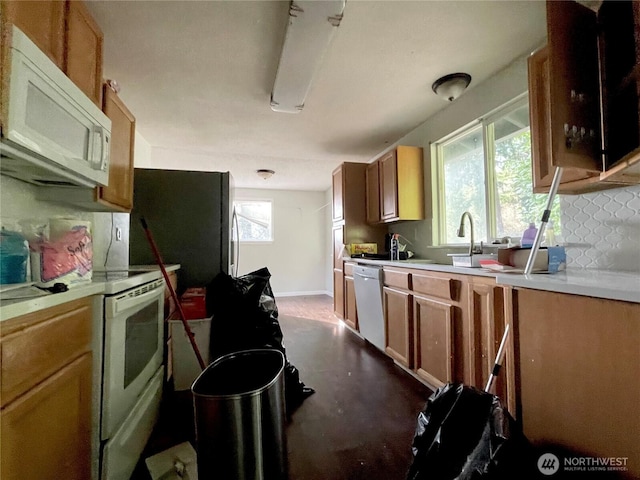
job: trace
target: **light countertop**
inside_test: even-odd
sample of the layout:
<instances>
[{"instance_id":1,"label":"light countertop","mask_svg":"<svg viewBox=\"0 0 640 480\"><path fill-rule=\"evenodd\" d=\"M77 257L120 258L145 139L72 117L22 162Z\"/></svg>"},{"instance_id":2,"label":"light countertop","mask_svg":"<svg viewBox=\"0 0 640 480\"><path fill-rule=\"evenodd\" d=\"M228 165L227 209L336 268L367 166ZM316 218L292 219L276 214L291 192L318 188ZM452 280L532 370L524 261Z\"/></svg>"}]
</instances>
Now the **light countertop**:
<instances>
[{"instance_id":1,"label":"light countertop","mask_svg":"<svg viewBox=\"0 0 640 480\"><path fill-rule=\"evenodd\" d=\"M497 283L518 287L594 297L640 303L640 273L613 271L607 271L592 269L570 269L554 274L529 274L531 275L501 273L496 276Z\"/></svg>"},{"instance_id":2,"label":"light countertop","mask_svg":"<svg viewBox=\"0 0 640 480\"><path fill-rule=\"evenodd\" d=\"M496 273L479 268L458 267L456 266L433 263L427 260L412 259L391 261L387 260L376 260L360 258L345 258L343 260L360 264L375 265L388 267L407 268L442 272L458 274L473 275L491 277L496 277Z\"/></svg>"},{"instance_id":3,"label":"light countertop","mask_svg":"<svg viewBox=\"0 0 640 480\"><path fill-rule=\"evenodd\" d=\"M104 293L106 282L102 281L98 281L94 279L94 281L74 285L70 287L68 291L59 293L44 295L30 298L7 300L9 299L3 299L0 293L0 322L16 317L48 308L85 297L95 295L100 295ZM143 283L161 278L162 274L158 266L131 266L129 270L145 272L140 279ZM165 265L166 271L174 271L179 269L180 265ZM100 270L97 269L93 272L97 274Z\"/></svg>"},{"instance_id":4,"label":"light countertop","mask_svg":"<svg viewBox=\"0 0 640 480\"><path fill-rule=\"evenodd\" d=\"M640 303L640 273L635 272L607 271L602 270L569 268L565 271L553 274L534 273L529 275L491 272L480 268L468 268L430 263L425 260L409 260L393 261L352 258L347 258L343 260L361 264L406 268L480 276L495 277L498 284L504 285L600 298Z\"/></svg>"}]
</instances>

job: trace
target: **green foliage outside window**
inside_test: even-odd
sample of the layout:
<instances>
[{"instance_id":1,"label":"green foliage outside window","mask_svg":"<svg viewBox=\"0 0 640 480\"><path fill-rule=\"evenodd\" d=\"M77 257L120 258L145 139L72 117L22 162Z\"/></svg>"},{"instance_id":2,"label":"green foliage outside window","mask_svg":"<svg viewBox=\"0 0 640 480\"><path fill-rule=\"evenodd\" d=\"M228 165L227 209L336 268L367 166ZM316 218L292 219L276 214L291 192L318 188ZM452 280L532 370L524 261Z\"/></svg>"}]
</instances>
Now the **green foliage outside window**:
<instances>
[{"instance_id":1,"label":"green foliage outside window","mask_svg":"<svg viewBox=\"0 0 640 480\"><path fill-rule=\"evenodd\" d=\"M534 222L538 228L547 202L547 194L533 194L532 189L531 142L527 101L522 99L493 117L492 121L484 121L451 138L435 145L439 168L440 208L440 242L445 244L468 243L470 237L460 238L456 236L462 213L468 211L474 220L476 242L490 240L507 236L519 238L530 222ZM551 219L557 232L560 230L560 215L559 202L556 198L551 213Z\"/></svg>"}]
</instances>

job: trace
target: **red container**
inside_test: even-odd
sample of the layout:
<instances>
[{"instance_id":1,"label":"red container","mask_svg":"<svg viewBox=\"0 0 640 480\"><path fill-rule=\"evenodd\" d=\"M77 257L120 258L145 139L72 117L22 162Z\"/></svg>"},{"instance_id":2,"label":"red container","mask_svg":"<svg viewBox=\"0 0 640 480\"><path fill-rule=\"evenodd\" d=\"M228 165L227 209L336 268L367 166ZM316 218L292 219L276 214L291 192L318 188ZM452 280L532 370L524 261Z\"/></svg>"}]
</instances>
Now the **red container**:
<instances>
[{"instance_id":1,"label":"red container","mask_svg":"<svg viewBox=\"0 0 640 480\"><path fill-rule=\"evenodd\" d=\"M203 319L207 317L206 312L206 288L202 287L197 288L189 288L180 296L180 303L186 320Z\"/></svg>"}]
</instances>

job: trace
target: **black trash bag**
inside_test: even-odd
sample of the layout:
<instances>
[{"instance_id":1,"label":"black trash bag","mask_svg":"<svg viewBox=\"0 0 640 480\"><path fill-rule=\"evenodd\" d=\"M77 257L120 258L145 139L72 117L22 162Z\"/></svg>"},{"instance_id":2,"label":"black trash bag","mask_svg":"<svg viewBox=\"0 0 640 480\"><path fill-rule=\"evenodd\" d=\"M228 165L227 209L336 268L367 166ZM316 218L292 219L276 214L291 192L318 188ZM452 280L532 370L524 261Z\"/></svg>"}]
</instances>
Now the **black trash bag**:
<instances>
[{"instance_id":1,"label":"black trash bag","mask_svg":"<svg viewBox=\"0 0 640 480\"><path fill-rule=\"evenodd\" d=\"M414 458L406 480L469 480L525 479L534 478L533 449L515 421L501 403L498 397L471 387L455 384L448 384L436 391L428 400L423 411L419 414L412 448Z\"/></svg>"},{"instance_id":2,"label":"black trash bag","mask_svg":"<svg viewBox=\"0 0 640 480\"><path fill-rule=\"evenodd\" d=\"M210 356L212 361L226 354L249 349L270 348L281 351L285 356L285 383L286 405L289 413L307 397L315 392L312 388L306 386L299 378L299 372L286 358L286 353L283 343L283 334L278 321L278 312L274 296L269 281L271 275L266 267L236 278L224 273L218 274L208 286L206 300L208 314L213 315L211 327Z\"/></svg>"}]
</instances>

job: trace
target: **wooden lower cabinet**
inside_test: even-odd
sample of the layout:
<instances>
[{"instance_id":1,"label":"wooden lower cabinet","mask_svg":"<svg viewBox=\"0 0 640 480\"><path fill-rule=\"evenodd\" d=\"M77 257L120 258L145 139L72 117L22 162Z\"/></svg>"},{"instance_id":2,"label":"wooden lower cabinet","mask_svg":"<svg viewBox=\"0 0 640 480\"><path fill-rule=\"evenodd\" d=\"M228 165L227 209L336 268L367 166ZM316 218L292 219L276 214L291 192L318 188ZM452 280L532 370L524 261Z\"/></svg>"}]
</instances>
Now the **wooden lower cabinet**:
<instances>
[{"instance_id":1,"label":"wooden lower cabinet","mask_svg":"<svg viewBox=\"0 0 640 480\"><path fill-rule=\"evenodd\" d=\"M3 480L56 480L60 479L89 480L91 476L91 406L92 356L88 352L10 404L0 412L1 446L1 459L0 468Z\"/></svg>"},{"instance_id":2,"label":"wooden lower cabinet","mask_svg":"<svg viewBox=\"0 0 640 480\"><path fill-rule=\"evenodd\" d=\"M640 403L640 376L637 369L640 364L640 304L526 289L517 289L516 294L519 354L521 415L524 431L530 441L539 446L553 446L571 451L573 456L614 457L626 457L628 471L622 472L620 478L640 478L640 415L637 410Z\"/></svg>"},{"instance_id":3,"label":"wooden lower cabinet","mask_svg":"<svg viewBox=\"0 0 640 480\"><path fill-rule=\"evenodd\" d=\"M467 292L468 296L469 335L468 350L465 356L470 374L469 383L483 390L493 369L500 343L507 323L513 326L510 301L511 289L496 284L494 278L469 276ZM513 329L507 340L505 357L502 362L502 367L494 382L491 392L497 395L510 406L509 410L515 415L515 395L513 379L514 368L512 364L513 358Z\"/></svg>"},{"instance_id":4,"label":"wooden lower cabinet","mask_svg":"<svg viewBox=\"0 0 640 480\"><path fill-rule=\"evenodd\" d=\"M334 313L339 319L344 319L345 315L344 292L344 277L343 270L334 268L333 272L334 298L333 296L334 304Z\"/></svg>"},{"instance_id":5,"label":"wooden lower cabinet","mask_svg":"<svg viewBox=\"0 0 640 480\"><path fill-rule=\"evenodd\" d=\"M440 387L447 383L454 381L455 356L455 343L454 339L455 331L454 319L455 315L455 307L449 303L435 300L421 296L415 295L413 299L415 348L415 361L414 365L417 375L435 387Z\"/></svg>"},{"instance_id":6,"label":"wooden lower cabinet","mask_svg":"<svg viewBox=\"0 0 640 480\"><path fill-rule=\"evenodd\" d=\"M56 480L62 478L90 480L91 473L92 355L91 350L92 298L84 298L3 321L0 325L0 399L2 408L0 412L0 472L3 480Z\"/></svg>"},{"instance_id":7,"label":"wooden lower cabinet","mask_svg":"<svg viewBox=\"0 0 640 480\"><path fill-rule=\"evenodd\" d=\"M385 286L383 289L383 313L385 329L385 352L402 365L408 368L413 368L413 311L412 295L407 292L394 289Z\"/></svg>"},{"instance_id":8,"label":"wooden lower cabinet","mask_svg":"<svg viewBox=\"0 0 640 480\"><path fill-rule=\"evenodd\" d=\"M344 307L345 311L344 320L346 324L354 330L358 330L358 322L356 302L354 279L352 276L344 276Z\"/></svg>"},{"instance_id":9,"label":"wooden lower cabinet","mask_svg":"<svg viewBox=\"0 0 640 480\"><path fill-rule=\"evenodd\" d=\"M387 342L386 353L402 365L414 370L417 375L434 388L440 387L447 383L463 383L483 390L489 378L506 324L513 324L512 288L496 285L494 278L398 267L384 267L384 313ZM514 344L515 327L508 341L500 373L491 390L503 400L512 415L516 416L516 392Z\"/></svg>"}]
</instances>

